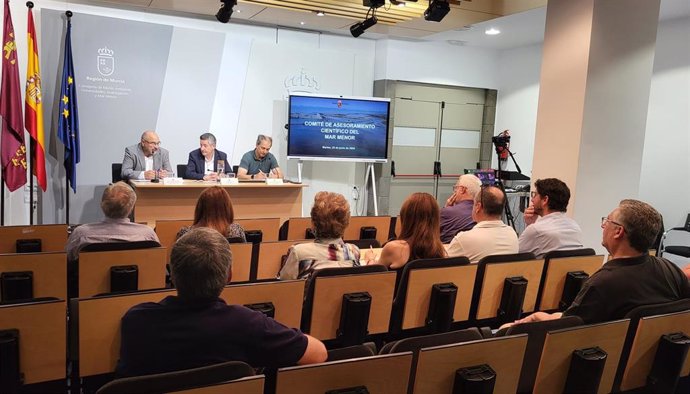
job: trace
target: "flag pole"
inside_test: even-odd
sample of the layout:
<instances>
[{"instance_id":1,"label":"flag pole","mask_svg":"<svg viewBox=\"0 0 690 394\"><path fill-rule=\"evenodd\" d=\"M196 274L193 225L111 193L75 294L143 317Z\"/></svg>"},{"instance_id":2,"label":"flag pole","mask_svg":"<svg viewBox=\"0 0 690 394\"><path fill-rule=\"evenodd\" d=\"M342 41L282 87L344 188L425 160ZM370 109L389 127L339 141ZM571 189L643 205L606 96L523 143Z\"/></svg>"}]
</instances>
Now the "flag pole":
<instances>
[{"instance_id":1,"label":"flag pole","mask_svg":"<svg viewBox=\"0 0 690 394\"><path fill-rule=\"evenodd\" d=\"M34 225L34 194L33 192L34 188L33 155L35 151L35 141L30 137L29 152L27 152L29 165L29 169L30 185L29 189L30 197L30 225ZM27 8L31 9L34 7L34 3L29 0L26 4Z\"/></svg>"},{"instance_id":2,"label":"flag pole","mask_svg":"<svg viewBox=\"0 0 690 394\"><path fill-rule=\"evenodd\" d=\"M5 186L4 173L5 172L0 169L0 226L4 226L5 212Z\"/></svg>"},{"instance_id":3,"label":"flag pole","mask_svg":"<svg viewBox=\"0 0 690 394\"><path fill-rule=\"evenodd\" d=\"M69 215L70 211L70 207L69 188L70 176L71 175L66 172L66 184L65 182L66 187L65 191L66 195L66 224L69 225L70 223ZM65 11L66 18L67 16L68 21L70 20L73 14L70 10Z\"/></svg>"}]
</instances>

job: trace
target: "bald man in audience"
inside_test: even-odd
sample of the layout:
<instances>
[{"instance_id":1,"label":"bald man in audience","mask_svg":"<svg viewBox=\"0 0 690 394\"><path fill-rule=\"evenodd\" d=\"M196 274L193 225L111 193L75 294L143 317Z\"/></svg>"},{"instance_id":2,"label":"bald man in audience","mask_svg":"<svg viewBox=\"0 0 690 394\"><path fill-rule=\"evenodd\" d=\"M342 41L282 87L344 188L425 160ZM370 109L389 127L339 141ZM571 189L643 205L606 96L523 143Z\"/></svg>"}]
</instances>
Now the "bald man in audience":
<instances>
[{"instance_id":1,"label":"bald man in audience","mask_svg":"<svg viewBox=\"0 0 690 394\"><path fill-rule=\"evenodd\" d=\"M327 357L326 349L322 342L293 328L289 328L260 312L238 305L227 305L223 299L219 298L224 287L232 276L232 253L228 242L224 236L209 227L194 228L177 240L171 252L170 265L172 280L177 290L177 296L169 296L158 302L149 302L134 306L122 317L120 359L115 372L120 376L137 376L195 368L227 361L243 361L255 367L274 368L323 362Z\"/></svg>"},{"instance_id":2,"label":"bald man in audience","mask_svg":"<svg viewBox=\"0 0 690 394\"><path fill-rule=\"evenodd\" d=\"M505 194L500 188L493 186L481 187L474 200L474 204L472 212L472 219L477 223L471 230L458 233L452 240L448 248L448 256L467 256L471 262L476 262L489 255L518 253L518 238L516 232L509 226L502 222L501 218L506 200Z\"/></svg>"},{"instance_id":3,"label":"bald man in audience","mask_svg":"<svg viewBox=\"0 0 690 394\"><path fill-rule=\"evenodd\" d=\"M448 199L444 208L441 209L440 216L441 239L442 243L447 244L461 231L467 231L473 228L475 223L472 217L472 212L474 200L481 186L481 181L477 176L470 174L466 174L459 177L456 183L453 187L453 193Z\"/></svg>"},{"instance_id":4,"label":"bald man in audience","mask_svg":"<svg viewBox=\"0 0 690 394\"><path fill-rule=\"evenodd\" d=\"M610 321L624 318L628 312L639 306L665 303L683 299L690 298L690 283L680 268L666 259L649 255L648 251L653 244L661 228L661 215L649 204L636 200L627 199L621 201L618 207L602 219L602 243L612 258L587 280L570 307L563 312L550 314L539 311L515 323L522 323L556 319L562 316L579 316L587 324Z\"/></svg>"},{"instance_id":5,"label":"bald man in audience","mask_svg":"<svg viewBox=\"0 0 690 394\"><path fill-rule=\"evenodd\" d=\"M582 232L576 221L566 215L566 211L570 196L570 191L567 185L559 179L552 178L536 180L534 189L531 194L531 203L524 213L524 221L527 226L519 238L519 253L532 252L537 258L541 258L549 251L579 249L583 247L582 238Z\"/></svg>"},{"instance_id":6,"label":"bald man in audience","mask_svg":"<svg viewBox=\"0 0 690 394\"><path fill-rule=\"evenodd\" d=\"M160 147L161 143L159 137L155 131L149 130L143 132L140 143L130 146L125 149L121 172L121 178L125 180L131 179L140 180L151 180L160 177L164 177L173 172L169 158L169 151Z\"/></svg>"},{"instance_id":7,"label":"bald man in audience","mask_svg":"<svg viewBox=\"0 0 690 394\"><path fill-rule=\"evenodd\" d=\"M104 220L100 222L80 225L73 230L68 239L66 249L68 260L73 261L77 259L80 250L85 246L96 243L117 243L141 241L151 241L160 242L156 234L149 226L130 222L129 218L137 199L135 192L129 185L121 181L107 186L103 193L100 206L105 216Z\"/></svg>"}]
</instances>

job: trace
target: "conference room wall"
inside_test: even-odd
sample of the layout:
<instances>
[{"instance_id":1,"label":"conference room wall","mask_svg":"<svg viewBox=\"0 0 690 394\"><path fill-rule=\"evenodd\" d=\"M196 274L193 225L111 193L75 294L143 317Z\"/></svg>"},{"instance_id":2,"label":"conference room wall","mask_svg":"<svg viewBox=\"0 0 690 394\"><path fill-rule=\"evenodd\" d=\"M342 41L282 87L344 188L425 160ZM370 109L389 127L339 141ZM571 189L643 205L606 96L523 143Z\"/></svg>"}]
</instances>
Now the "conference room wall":
<instances>
[{"instance_id":1,"label":"conference room wall","mask_svg":"<svg viewBox=\"0 0 690 394\"><path fill-rule=\"evenodd\" d=\"M663 215L666 228L682 225L685 217L690 211L687 203L690 199L690 99L689 95L690 81L690 46L684 38L690 36L690 18L679 18L660 22L658 31L643 155L638 195L632 196L616 195L615 181L611 180L611 189L600 191L619 198L637 198L647 201L656 207ZM499 60L499 83L496 120L496 131L511 129L511 147L524 173L529 175L531 171L541 63L541 45L534 45L502 51ZM599 248L600 228L582 229L591 235L588 246ZM611 161L624 160L613 148L609 157ZM603 216L609 212L586 212L587 215ZM513 164L509 162L509 169L514 170ZM688 261L676 261L684 265Z\"/></svg>"},{"instance_id":2,"label":"conference room wall","mask_svg":"<svg viewBox=\"0 0 690 394\"><path fill-rule=\"evenodd\" d=\"M80 15L102 16L134 22L172 27L172 34L165 79L157 115L152 122L135 126L122 127L122 123L104 125L89 121L84 109L86 98L80 98L82 160L78 168L78 193L70 196L70 216L73 223L97 220L102 216L98 204L102 191L110 177L110 163L121 161L125 146L136 143L142 130L146 128L157 128L165 147L171 151L171 164L186 163L187 153L198 146L198 135L207 130L215 132L219 139L219 147L230 155L233 164L237 164L242 153L252 148L259 132L277 137L273 151L286 169L284 143L287 100L286 80L304 73L320 83L314 93L369 96L373 86L374 42L305 32L247 26L223 25L210 21L70 4L70 9L76 13L73 19L73 40L76 68L79 49L74 41L79 24ZM304 197L306 212L311 207L311 191L327 189L340 192L350 199L353 184L362 188L364 167L353 163L305 163L304 179L311 187ZM52 131L47 128L49 190L43 197L43 223L64 222L64 170L62 166L62 147ZM40 37L44 86L44 102L52 103L57 77L57 56L48 47L61 39L58 34L54 37ZM23 191L12 195L10 224L28 223L28 209L23 200ZM65 3L45 2L46 17L51 17L49 7L64 13ZM13 6L14 20L25 20L25 7ZM309 91L309 86L290 86L291 91ZM26 44L17 39L21 59ZM40 35L41 9L35 11ZM102 129L117 126L117 131L105 134ZM22 23L15 23L16 31L26 30ZM46 108L46 125L51 124L49 112ZM96 124L100 127L87 127L87 123ZM79 85L80 71L77 67L77 81ZM222 53L220 63L215 57ZM209 70L215 64L218 71Z\"/></svg>"}]
</instances>

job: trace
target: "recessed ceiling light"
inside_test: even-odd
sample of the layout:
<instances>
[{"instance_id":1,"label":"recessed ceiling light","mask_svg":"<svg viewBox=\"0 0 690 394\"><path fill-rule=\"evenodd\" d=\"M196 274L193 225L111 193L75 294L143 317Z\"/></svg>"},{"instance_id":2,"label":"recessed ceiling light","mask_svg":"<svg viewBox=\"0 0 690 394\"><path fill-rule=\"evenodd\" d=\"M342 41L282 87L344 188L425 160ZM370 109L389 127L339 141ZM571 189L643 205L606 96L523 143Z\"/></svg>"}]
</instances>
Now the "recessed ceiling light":
<instances>
[{"instance_id":1,"label":"recessed ceiling light","mask_svg":"<svg viewBox=\"0 0 690 394\"><path fill-rule=\"evenodd\" d=\"M300 25L305 25L305 23L306 22L302 21L301 20Z\"/></svg>"},{"instance_id":2,"label":"recessed ceiling light","mask_svg":"<svg viewBox=\"0 0 690 394\"><path fill-rule=\"evenodd\" d=\"M488 35L497 35L501 33L501 31L497 29L492 27L492 28L485 30L485 34Z\"/></svg>"},{"instance_id":3,"label":"recessed ceiling light","mask_svg":"<svg viewBox=\"0 0 690 394\"><path fill-rule=\"evenodd\" d=\"M322 11L317 11L316 14L318 16L323 16L326 14Z\"/></svg>"},{"instance_id":4,"label":"recessed ceiling light","mask_svg":"<svg viewBox=\"0 0 690 394\"><path fill-rule=\"evenodd\" d=\"M233 12L239 13L243 12L240 10L242 9L235 9L235 11Z\"/></svg>"}]
</instances>

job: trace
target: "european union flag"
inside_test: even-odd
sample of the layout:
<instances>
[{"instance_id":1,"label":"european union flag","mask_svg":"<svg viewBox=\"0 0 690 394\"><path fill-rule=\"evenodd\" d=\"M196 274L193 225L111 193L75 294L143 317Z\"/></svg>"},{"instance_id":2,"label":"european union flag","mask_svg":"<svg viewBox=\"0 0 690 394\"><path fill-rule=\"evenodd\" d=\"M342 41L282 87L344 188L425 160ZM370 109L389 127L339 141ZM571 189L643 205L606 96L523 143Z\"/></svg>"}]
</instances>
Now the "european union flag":
<instances>
[{"instance_id":1,"label":"european union flag","mask_svg":"<svg viewBox=\"0 0 690 394\"><path fill-rule=\"evenodd\" d=\"M73 65L71 42L71 22L68 18L67 25L67 29L64 48L64 57L61 90L59 109L60 111L58 129L58 137L65 147L64 156L64 164L66 171L66 175L73 190L76 194L76 166L80 161L79 124L78 117L76 88Z\"/></svg>"}]
</instances>

